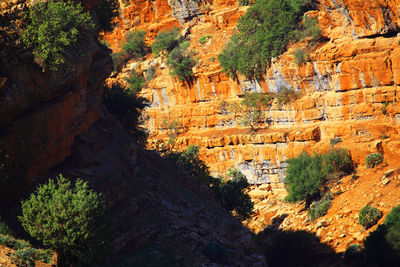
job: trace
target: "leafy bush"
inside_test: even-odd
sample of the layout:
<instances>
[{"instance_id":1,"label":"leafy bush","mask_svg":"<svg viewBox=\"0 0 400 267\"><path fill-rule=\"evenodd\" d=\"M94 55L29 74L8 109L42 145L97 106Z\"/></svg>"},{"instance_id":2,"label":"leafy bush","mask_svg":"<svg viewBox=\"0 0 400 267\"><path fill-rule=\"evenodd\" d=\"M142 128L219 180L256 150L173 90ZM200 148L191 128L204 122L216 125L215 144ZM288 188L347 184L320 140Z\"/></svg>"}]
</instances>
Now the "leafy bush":
<instances>
[{"instance_id":1,"label":"leafy bush","mask_svg":"<svg viewBox=\"0 0 400 267\"><path fill-rule=\"evenodd\" d=\"M144 79L143 75L140 75L134 70L132 70L128 78L126 78L126 80L128 84L128 89L127 89L131 94L136 95L140 92L145 85L146 84L145 77Z\"/></svg>"},{"instance_id":2,"label":"leafy bush","mask_svg":"<svg viewBox=\"0 0 400 267\"><path fill-rule=\"evenodd\" d=\"M307 53L303 50L299 48L295 50L294 55L295 63L298 65L300 65L306 62L310 61L310 57L308 53Z\"/></svg>"},{"instance_id":3,"label":"leafy bush","mask_svg":"<svg viewBox=\"0 0 400 267\"><path fill-rule=\"evenodd\" d=\"M0 235L8 235L13 236L13 232L12 230L7 224L0 220Z\"/></svg>"},{"instance_id":4,"label":"leafy bush","mask_svg":"<svg viewBox=\"0 0 400 267\"><path fill-rule=\"evenodd\" d=\"M113 84L110 88L106 88L104 92L104 103L108 111L119 119L124 127L128 130L134 132L137 140L140 141L144 141L146 136L145 132L139 126L141 118L141 114L144 108L148 106L148 100L142 97L138 96L138 85L140 85L142 80L141 78L136 78L132 82L132 90L126 89L120 84Z\"/></svg>"},{"instance_id":5,"label":"leafy bush","mask_svg":"<svg viewBox=\"0 0 400 267\"><path fill-rule=\"evenodd\" d=\"M171 52L179 43L179 36L180 32L178 28L176 27L172 29L167 31L163 31L159 32L153 44L151 45L152 51L155 57L159 56L160 52L162 51Z\"/></svg>"},{"instance_id":6,"label":"leafy bush","mask_svg":"<svg viewBox=\"0 0 400 267\"><path fill-rule=\"evenodd\" d=\"M50 263L52 255L52 251L50 250L45 250L45 251L37 249L30 247L23 247L25 248L21 248L10 254L10 258L12 263L16 264L18 266L35 266L34 262L37 260L41 262L48 263Z\"/></svg>"},{"instance_id":7,"label":"leafy bush","mask_svg":"<svg viewBox=\"0 0 400 267\"><path fill-rule=\"evenodd\" d=\"M400 253L400 204L399 206L392 208L392 209L386 217L384 224L387 225L387 232L385 236L386 239L393 249Z\"/></svg>"},{"instance_id":8,"label":"leafy bush","mask_svg":"<svg viewBox=\"0 0 400 267\"><path fill-rule=\"evenodd\" d=\"M104 261L109 244L108 235L110 227L106 219L106 209L100 195L88 188L88 184L79 179L76 181L74 186L65 178L60 174L56 181L50 179L48 183L38 187L35 193L31 195L29 199L21 202L22 208L22 215L19 219L24 229L33 237L43 242L44 245L50 247L58 252L60 256L60 262L70 263L78 261L87 264L104 263Z\"/></svg>"},{"instance_id":9,"label":"leafy bush","mask_svg":"<svg viewBox=\"0 0 400 267\"><path fill-rule=\"evenodd\" d=\"M101 3L97 6L95 10L97 14L97 16L99 20L100 28L105 32L111 32L115 26L116 25L116 21L115 20L119 15L119 9L120 5L118 0L102 0Z\"/></svg>"},{"instance_id":10,"label":"leafy bush","mask_svg":"<svg viewBox=\"0 0 400 267\"><path fill-rule=\"evenodd\" d=\"M50 70L56 70L61 66L69 63L68 53L77 46L80 42L85 40L87 36L94 32L94 25L91 17L88 12L83 12L83 8L80 4L76 5L71 1L65 2L60 1L52 2L53 1L43 2L40 1L30 8L27 18L28 22L23 34L22 39L26 46L33 49L33 55L43 63L47 64Z\"/></svg>"},{"instance_id":11,"label":"leafy bush","mask_svg":"<svg viewBox=\"0 0 400 267\"><path fill-rule=\"evenodd\" d=\"M193 58L191 53L187 52L187 45L184 44L180 44L180 45L176 47L169 53L167 61L167 65L172 68L171 74L179 78L179 80L184 81L189 79L193 74L193 70L192 70L196 63L196 62Z\"/></svg>"},{"instance_id":12,"label":"leafy bush","mask_svg":"<svg viewBox=\"0 0 400 267\"><path fill-rule=\"evenodd\" d=\"M343 141L342 140L340 137L334 137L336 138L332 138L330 141L330 145L333 146Z\"/></svg>"},{"instance_id":13,"label":"leafy bush","mask_svg":"<svg viewBox=\"0 0 400 267\"><path fill-rule=\"evenodd\" d=\"M287 176L285 181L287 185L286 187L289 193L287 200L291 202L297 202L303 200L309 201L320 198L322 187L325 186L329 179L338 176L351 173L354 168L348 150L344 149L332 149L321 155L315 153L312 157L307 153L303 152L296 158L292 158L288 160Z\"/></svg>"},{"instance_id":14,"label":"leafy bush","mask_svg":"<svg viewBox=\"0 0 400 267\"><path fill-rule=\"evenodd\" d=\"M381 164L382 164L383 160L383 155L380 153L370 153L366 158L366 164L368 168L373 168Z\"/></svg>"},{"instance_id":15,"label":"leafy bush","mask_svg":"<svg viewBox=\"0 0 400 267\"><path fill-rule=\"evenodd\" d=\"M248 78L252 79L260 77L266 72L272 58L277 56L285 51L287 43L292 39L305 11L309 9L311 1L305 0L283 0L279 1L271 0L259 0L247 10L245 15L240 18L237 28L238 32L231 39L218 57L224 72L233 77L239 72Z\"/></svg>"},{"instance_id":16,"label":"leafy bush","mask_svg":"<svg viewBox=\"0 0 400 267\"><path fill-rule=\"evenodd\" d=\"M18 266L33 266L32 263L36 260L47 263L50 263L53 252L50 250L45 250L37 249L33 248L31 244L28 241L16 239L12 236L7 234L7 235L0 234L0 245L1 245L17 250L10 255L12 262Z\"/></svg>"},{"instance_id":17,"label":"leafy bush","mask_svg":"<svg viewBox=\"0 0 400 267\"><path fill-rule=\"evenodd\" d=\"M315 16L315 18L311 18L310 16L304 16L303 23L301 24L300 25L299 29L295 31L294 35L296 40L300 40L305 38L306 37L311 36L311 42L313 43L321 39L322 37L322 31L320 27L319 28L318 20Z\"/></svg>"},{"instance_id":18,"label":"leafy bush","mask_svg":"<svg viewBox=\"0 0 400 267\"><path fill-rule=\"evenodd\" d=\"M206 256L211 259L219 262L223 262L227 260L228 256L227 249L226 251L225 247L218 243L214 242L209 242L211 243L208 243L201 248L201 252Z\"/></svg>"},{"instance_id":19,"label":"leafy bush","mask_svg":"<svg viewBox=\"0 0 400 267\"><path fill-rule=\"evenodd\" d=\"M275 93L274 95L278 102L279 107L280 106L283 104L287 104L298 99L300 97L300 93L295 91L293 88L289 87L290 88L284 87L282 87L279 92Z\"/></svg>"},{"instance_id":20,"label":"leafy bush","mask_svg":"<svg viewBox=\"0 0 400 267\"><path fill-rule=\"evenodd\" d=\"M323 154L323 157L326 165L328 165L330 173L334 175L339 174L340 177L344 174L349 174L353 172L354 170L354 165L351 158L350 154L348 150L343 148L331 148L328 152Z\"/></svg>"},{"instance_id":21,"label":"leafy bush","mask_svg":"<svg viewBox=\"0 0 400 267\"><path fill-rule=\"evenodd\" d=\"M367 229L371 227L377 223L382 216L382 213L377 208L367 205L362 209L360 210L358 220L359 224L366 228Z\"/></svg>"},{"instance_id":22,"label":"leafy bush","mask_svg":"<svg viewBox=\"0 0 400 267\"><path fill-rule=\"evenodd\" d=\"M247 6L252 4L252 1L250 0L239 0L239 6Z\"/></svg>"},{"instance_id":23,"label":"leafy bush","mask_svg":"<svg viewBox=\"0 0 400 267\"><path fill-rule=\"evenodd\" d=\"M283 231L279 232L273 236L270 242L265 249L267 261L269 266L273 267L292 266L314 266L316 262L313 262L313 251L314 237L307 232L303 231Z\"/></svg>"},{"instance_id":24,"label":"leafy bush","mask_svg":"<svg viewBox=\"0 0 400 267\"><path fill-rule=\"evenodd\" d=\"M309 208L308 214L311 220L314 221L320 217L324 216L327 212L331 205L332 201L332 197L328 194L327 194L318 201L314 202L310 205L310 210Z\"/></svg>"},{"instance_id":25,"label":"leafy bush","mask_svg":"<svg viewBox=\"0 0 400 267\"><path fill-rule=\"evenodd\" d=\"M183 152L175 152L169 151L164 154L164 157L182 167L191 175L196 178L202 183L210 187L218 202L223 208L237 216L241 220L249 219L253 212L253 204L249 195L245 191L249 185L245 177L241 173L236 170L230 171L228 175L231 180L215 178L210 175L208 168L198 157L199 148L195 146L189 146L187 150Z\"/></svg>"},{"instance_id":26,"label":"leafy bush","mask_svg":"<svg viewBox=\"0 0 400 267\"><path fill-rule=\"evenodd\" d=\"M243 174L242 174L237 170L231 170L228 174L228 179L217 179L213 181L213 185L212 190L221 206L230 212L234 212L234 214L241 220L245 220L250 218L253 212L254 205L249 195L245 191L249 186L249 184Z\"/></svg>"},{"instance_id":27,"label":"leafy bush","mask_svg":"<svg viewBox=\"0 0 400 267\"><path fill-rule=\"evenodd\" d=\"M358 262L362 260L363 256L363 251L361 246L357 244L352 244L354 245L350 245L346 250L344 255L344 259L346 263Z\"/></svg>"},{"instance_id":28,"label":"leafy bush","mask_svg":"<svg viewBox=\"0 0 400 267\"><path fill-rule=\"evenodd\" d=\"M200 37L199 42L200 44L204 44L209 40L211 36L208 34L209 35L204 35Z\"/></svg>"},{"instance_id":29,"label":"leafy bush","mask_svg":"<svg viewBox=\"0 0 400 267\"><path fill-rule=\"evenodd\" d=\"M124 45L123 43L122 50L123 54L128 55L136 59L142 58L146 54L147 46L144 40L146 33L146 31L142 30L138 31L136 30L132 30L134 31L130 31L126 36L126 39Z\"/></svg>"}]
</instances>

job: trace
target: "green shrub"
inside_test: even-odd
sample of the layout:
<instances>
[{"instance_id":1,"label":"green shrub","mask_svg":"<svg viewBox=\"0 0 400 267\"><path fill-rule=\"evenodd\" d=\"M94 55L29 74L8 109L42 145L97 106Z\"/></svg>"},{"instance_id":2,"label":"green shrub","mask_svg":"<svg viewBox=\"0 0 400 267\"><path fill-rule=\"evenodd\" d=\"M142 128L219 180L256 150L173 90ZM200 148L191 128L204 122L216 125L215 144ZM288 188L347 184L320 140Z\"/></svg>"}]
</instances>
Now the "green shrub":
<instances>
[{"instance_id":1,"label":"green shrub","mask_svg":"<svg viewBox=\"0 0 400 267\"><path fill-rule=\"evenodd\" d=\"M119 119L124 127L126 129L134 133L136 140L140 142L144 142L146 138L146 134L144 130L140 127L142 112L149 104L148 100L143 97L138 96L138 90L132 90L126 89L120 84L114 84L109 88L105 88L104 95L104 103L108 111ZM138 84L138 82L134 84Z\"/></svg>"},{"instance_id":2,"label":"green shrub","mask_svg":"<svg viewBox=\"0 0 400 267\"><path fill-rule=\"evenodd\" d=\"M311 220L314 221L320 217L324 216L327 212L331 205L332 201L332 197L328 194L327 194L318 201L314 202L310 205L310 210L309 208L308 214Z\"/></svg>"},{"instance_id":3,"label":"green shrub","mask_svg":"<svg viewBox=\"0 0 400 267\"><path fill-rule=\"evenodd\" d=\"M240 0L238 2L240 7L241 6L248 6L252 4L252 1L250 0Z\"/></svg>"},{"instance_id":4,"label":"green shrub","mask_svg":"<svg viewBox=\"0 0 400 267\"><path fill-rule=\"evenodd\" d=\"M315 18L311 18L310 16L304 16L303 21L298 30L296 30L294 34L295 36L295 40L300 40L310 36L311 38L311 42L314 43L322 38L322 31L320 27L319 28L318 20L315 16Z\"/></svg>"},{"instance_id":5,"label":"green shrub","mask_svg":"<svg viewBox=\"0 0 400 267\"><path fill-rule=\"evenodd\" d=\"M136 30L132 30L134 31L130 31L126 36L126 39L124 45L123 43L122 50L123 54L128 55L136 59L142 58L146 54L147 46L144 40L146 33L146 31L142 30L138 31Z\"/></svg>"},{"instance_id":6,"label":"green shrub","mask_svg":"<svg viewBox=\"0 0 400 267\"><path fill-rule=\"evenodd\" d=\"M49 250L45 250L45 251L37 249L30 247L23 247L25 248L21 248L10 254L10 258L12 263L17 265L18 266L35 266L34 262L37 260L38 261L46 263L50 263L53 252Z\"/></svg>"},{"instance_id":7,"label":"green shrub","mask_svg":"<svg viewBox=\"0 0 400 267\"><path fill-rule=\"evenodd\" d=\"M270 242L265 249L266 256L266 260L270 267L294 266L315 266L315 262L313 262L313 252L314 236L304 231L283 231L279 232L273 236Z\"/></svg>"},{"instance_id":8,"label":"green shrub","mask_svg":"<svg viewBox=\"0 0 400 267\"><path fill-rule=\"evenodd\" d=\"M381 164L382 164L383 160L383 155L380 153L370 153L366 158L366 164L368 168L373 168Z\"/></svg>"},{"instance_id":9,"label":"green shrub","mask_svg":"<svg viewBox=\"0 0 400 267\"><path fill-rule=\"evenodd\" d=\"M12 230L7 224L0 220L0 235L8 235L13 236L13 232Z\"/></svg>"},{"instance_id":10,"label":"green shrub","mask_svg":"<svg viewBox=\"0 0 400 267\"><path fill-rule=\"evenodd\" d=\"M237 71L250 79L258 78L262 76L270 65L271 59L278 56L284 52L289 41L295 37L295 32L300 22L305 11L310 8L310 1L304 0L283 0L279 1L271 0L259 0L247 10L245 15L240 18L237 28L238 32L231 39L218 57L224 72L235 79Z\"/></svg>"},{"instance_id":11,"label":"green shrub","mask_svg":"<svg viewBox=\"0 0 400 267\"><path fill-rule=\"evenodd\" d=\"M33 237L43 242L44 245L50 247L58 252L60 256L60 262L67 263L80 262L88 264L103 263L107 254L109 243L109 237L108 235L110 227L106 219L106 209L100 195L88 188L88 184L78 179L73 187L70 182L60 174L56 181L50 179L48 183L38 187L35 193L31 194L30 198L21 202L22 208L22 215L19 219L24 229Z\"/></svg>"},{"instance_id":12,"label":"green shrub","mask_svg":"<svg viewBox=\"0 0 400 267\"><path fill-rule=\"evenodd\" d=\"M366 228L367 229L371 227L377 223L382 216L382 213L377 208L367 205L362 209L360 210L358 220L359 224Z\"/></svg>"},{"instance_id":13,"label":"green shrub","mask_svg":"<svg viewBox=\"0 0 400 267\"><path fill-rule=\"evenodd\" d=\"M33 55L41 62L48 66L50 70L56 70L63 65L70 64L68 54L90 35L94 32L94 25L91 17L88 12L83 12L83 8L80 4L76 5L71 1L66 2L58 1L55 2L49 1L45 3L40 1L29 9L29 13L27 17L28 22L22 36L22 39L26 46L33 49Z\"/></svg>"},{"instance_id":14,"label":"green shrub","mask_svg":"<svg viewBox=\"0 0 400 267\"><path fill-rule=\"evenodd\" d=\"M349 174L353 172L354 170L354 165L351 158L350 154L348 150L343 148L332 148L322 155L324 156L323 157L326 165L330 166L329 168L330 174L337 175L341 176L345 174Z\"/></svg>"},{"instance_id":15,"label":"green shrub","mask_svg":"<svg viewBox=\"0 0 400 267\"><path fill-rule=\"evenodd\" d=\"M300 93L295 91L293 88L289 87L290 88L284 87L282 87L279 92L275 93L274 95L278 102L279 107L280 106L283 104L287 104L298 99L300 97Z\"/></svg>"},{"instance_id":16,"label":"green shrub","mask_svg":"<svg viewBox=\"0 0 400 267\"><path fill-rule=\"evenodd\" d=\"M204 35L200 37L199 42L201 44L205 44L211 37L209 34L208 35Z\"/></svg>"},{"instance_id":17,"label":"green shrub","mask_svg":"<svg viewBox=\"0 0 400 267\"><path fill-rule=\"evenodd\" d=\"M226 249L225 248L225 247L218 243L214 242L209 242L211 243L208 243L201 248L201 252L206 256L211 259L219 262L223 262L227 260L228 258L228 254Z\"/></svg>"},{"instance_id":18,"label":"green shrub","mask_svg":"<svg viewBox=\"0 0 400 267\"><path fill-rule=\"evenodd\" d=\"M183 43L176 47L169 53L168 58L166 63L172 70L169 74L176 76L180 81L184 81L189 79L193 74L193 70L192 70L196 63L196 62L193 58L191 53L187 51L187 45Z\"/></svg>"},{"instance_id":19,"label":"green shrub","mask_svg":"<svg viewBox=\"0 0 400 267\"><path fill-rule=\"evenodd\" d=\"M334 137L336 138L332 138L330 141L330 145L333 146L343 141L342 140L340 137Z\"/></svg>"},{"instance_id":20,"label":"green shrub","mask_svg":"<svg viewBox=\"0 0 400 267\"><path fill-rule=\"evenodd\" d=\"M252 214L254 207L250 197L245 191L249 186L249 185L246 179L241 173L236 170L230 171L227 179L221 179L212 177L209 172L208 168L203 161L198 158L199 148L191 145L185 152L175 152L169 151L164 154L164 157L178 165L183 167L188 173L197 179L202 183L210 187L219 204L228 212L232 213L241 220L249 219Z\"/></svg>"},{"instance_id":21,"label":"green shrub","mask_svg":"<svg viewBox=\"0 0 400 267\"><path fill-rule=\"evenodd\" d=\"M116 21L115 20L119 15L119 9L120 5L118 0L102 0L98 5L95 10L96 13L99 20L100 28L105 32L111 32L115 26L116 25Z\"/></svg>"},{"instance_id":22,"label":"green shrub","mask_svg":"<svg viewBox=\"0 0 400 267\"><path fill-rule=\"evenodd\" d=\"M307 53L303 50L299 48L295 50L294 55L295 63L298 65L300 65L306 62L310 61L310 57L308 53Z\"/></svg>"},{"instance_id":23,"label":"green shrub","mask_svg":"<svg viewBox=\"0 0 400 267\"><path fill-rule=\"evenodd\" d=\"M363 256L363 250L361 246L357 244L352 244L354 245L350 245L346 250L344 255L344 259L346 263L359 262L362 260Z\"/></svg>"},{"instance_id":24,"label":"green shrub","mask_svg":"<svg viewBox=\"0 0 400 267\"><path fill-rule=\"evenodd\" d=\"M12 236L8 234L6 235L0 234L0 245L2 245L11 248L17 251L10 255L12 261L19 266L31 266L26 263L36 260L47 263L50 263L53 253L51 250L45 250L37 249L33 248L31 244L28 241L16 239ZM24 259L26 260L24 264Z\"/></svg>"},{"instance_id":25,"label":"green shrub","mask_svg":"<svg viewBox=\"0 0 400 267\"><path fill-rule=\"evenodd\" d=\"M287 200L291 202L297 202L303 200L310 201L314 199L318 199L321 195L321 191L326 184L331 178L335 178L342 175L351 173L354 169L349 152L345 149L332 149L321 155L315 153L312 157L307 153L303 152L296 158L292 158L287 161L288 162L287 175L285 180L287 189L289 194Z\"/></svg>"},{"instance_id":26,"label":"green shrub","mask_svg":"<svg viewBox=\"0 0 400 267\"><path fill-rule=\"evenodd\" d=\"M128 83L128 89L127 89L130 93L134 95L138 95L146 83L145 78L144 79L143 75L139 75L135 70L132 70L128 78L126 78L126 82Z\"/></svg>"},{"instance_id":27,"label":"green shrub","mask_svg":"<svg viewBox=\"0 0 400 267\"><path fill-rule=\"evenodd\" d=\"M385 236L386 239L393 249L399 253L400 253L400 204L399 206L392 208L392 209L386 217L384 224L387 225L387 232Z\"/></svg>"},{"instance_id":28,"label":"green shrub","mask_svg":"<svg viewBox=\"0 0 400 267\"><path fill-rule=\"evenodd\" d=\"M167 31L162 31L158 33L154 42L151 47L153 53L155 57L159 56L160 52L162 51L171 52L179 43L179 38L180 30L176 27L172 29Z\"/></svg>"}]
</instances>

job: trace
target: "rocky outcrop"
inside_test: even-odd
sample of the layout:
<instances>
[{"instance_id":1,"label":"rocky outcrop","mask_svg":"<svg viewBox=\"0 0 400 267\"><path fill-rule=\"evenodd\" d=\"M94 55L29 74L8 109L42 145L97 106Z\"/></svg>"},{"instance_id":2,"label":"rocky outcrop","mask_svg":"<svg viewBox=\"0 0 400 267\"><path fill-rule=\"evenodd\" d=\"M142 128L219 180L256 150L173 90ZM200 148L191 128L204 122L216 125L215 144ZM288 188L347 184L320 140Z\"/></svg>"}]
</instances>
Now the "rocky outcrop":
<instances>
[{"instance_id":1,"label":"rocky outcrop","mask_svg":"<svg viewBox=\"0 0 400 267\"><path fill-rule=\"evenodd\" d=\"M2 10L0 16L1 25L0 34L2 41L0 45L0 76L2 80L0 90L0 144L1 150L10 156L10 163L17 169L25 169L24 173L31 179L37 175L43 174L52 166L62 161L71 153L70 147L75 137L84 131L99 118L99 104L101 100L104 79L111 73L112 63L106 48L98 43L93 36L89 36L71 55L73 66L67 70L51 72L43 72L41 67L35 63L30 52L24 48L20 38L23 11L27 8L24 0L18 0L12 2L2 3Z\"/></svg>"}]
</instances>

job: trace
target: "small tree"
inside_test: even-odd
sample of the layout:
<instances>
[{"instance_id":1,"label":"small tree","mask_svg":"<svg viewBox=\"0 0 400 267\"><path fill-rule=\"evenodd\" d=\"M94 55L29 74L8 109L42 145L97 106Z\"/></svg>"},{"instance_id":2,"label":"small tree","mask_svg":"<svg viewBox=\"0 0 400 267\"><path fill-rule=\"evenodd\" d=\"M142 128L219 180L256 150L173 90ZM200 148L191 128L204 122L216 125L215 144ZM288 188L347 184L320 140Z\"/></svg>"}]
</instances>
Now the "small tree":
<instances>
[{"instance_id":1,"label":"small tree","mask_svg":"<svg viewBox=\"0 0 400 267\"><path fill-rule=\"evenodd\" d=\"M33 55L42 62L48 65L50 70L56 70L62 65L68 63L68 53L74 47L88 35L94 33L94 25L91 17L89 13L83 12L83 8L80 4L76 5L71 1L66 2L58 1L55 2L49 1L47 2L37 2L29 11L28 18L28 24L23 33L22 39L26 46L33 49Z\"/></svg>"},{"instance_id":2,"label":"small tree","mask_svg":"<svg viewBox=\"0 0 400 267\"><path fill-rule=\"evenodd\" d=\"M362 209L360 210L358 220L359 224L361 225L367 229L371 227L377 223L382 216L382 212L377 209L377 208L367 205Z\"/></svg>"},{"instance_id":3,"label":"small tree","mask_svg":"<svg viewBox=\"0 0 400 267\"><path fill-rule=\"evenodd\" d=\"M48 246L60 253L60 262L65 263L80 262L88 264L103 263L108 245L108 238L109 226L106 219L106 209L100 195L88 188L88 184L79 179L76 181L75 186L71 186L71 182L69 181L60 174L56 181L52 179L46 184L39 186L34 194L31 194L29 199L21 202L22 206L22 216L18 217L26 231L33 237L43 242L44 246Z\"/></svg>"},{"instance_id":4,"label":"small tree","mask_svg":"<svg viewBox=\"0 0 400 267\"><path fill-rule=\"evenodd\" d=\"M155 57L159 56L160 52L162 51L171 52L179 43L179 36L180 32L178 28L176 26L175 28L165 31L160 31L156 37L155 42L151 45L152 51Z\"/></svg>"},{"instance_id":5,"label":"small tree","mask_svg":"<svg viewBox=\"0 0 400 267\"><path fill-rule=\"evenodd\" d=\"M128 33L126 37L126 43L122 46L122 50L125 55L131 55L136 59L138 59L144 56L145 56L147 47L146 42L145 44L144 40L146 33L147 32L143 30L137 31L137 30L133 30Z\"/></svg>"}]
</instances>

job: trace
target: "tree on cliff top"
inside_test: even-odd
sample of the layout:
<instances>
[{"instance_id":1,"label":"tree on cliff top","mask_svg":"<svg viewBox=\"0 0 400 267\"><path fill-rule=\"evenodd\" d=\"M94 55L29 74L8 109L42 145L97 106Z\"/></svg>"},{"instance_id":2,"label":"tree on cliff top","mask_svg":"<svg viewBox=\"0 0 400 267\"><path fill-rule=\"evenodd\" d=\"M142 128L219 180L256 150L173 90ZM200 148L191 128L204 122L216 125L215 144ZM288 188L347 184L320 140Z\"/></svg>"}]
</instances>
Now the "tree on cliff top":
<instances>
[{"instance_id":1,"label":"tree on cliff top","mask_svg":"<svg viewBox=\"0 0 400 267\"><path fill-rule=\"evenodd\" d=\"M54 2L50 1L46 3L40 1L31 7L27 15L27 19L28 23L25 29L22 37L23 41L27 47L33 49L33 54L37 59L51 70L57 70L61 66L69 63L68 57L68 53L89 35L94 32L94 25L91 17L88 12L83 12L83 8L80 4L76 5L71 1L65 2Z\"/></svg>"},{"instance_id":2,"label":"tree on cliff top","mask_svg":"<svg viewBox=\"0 0 400 267\"><path fill-rule=\"evenodd\" d=\"M60 254L59 262L63 264L78 262L89 264L104 263L104 258L107 255L109 226L106 219L106 209L100 195L88 188L88 184L79 179L76 181L75 186L71 186L71 182L61 175L56 180L50 179L48 183L38 187L35 193L31 195L29 199L21 202L22 206L22 214L19 218L25 230L33 237L43 242L44 246L49 246Z\"/></svg>"}]
</instances>

